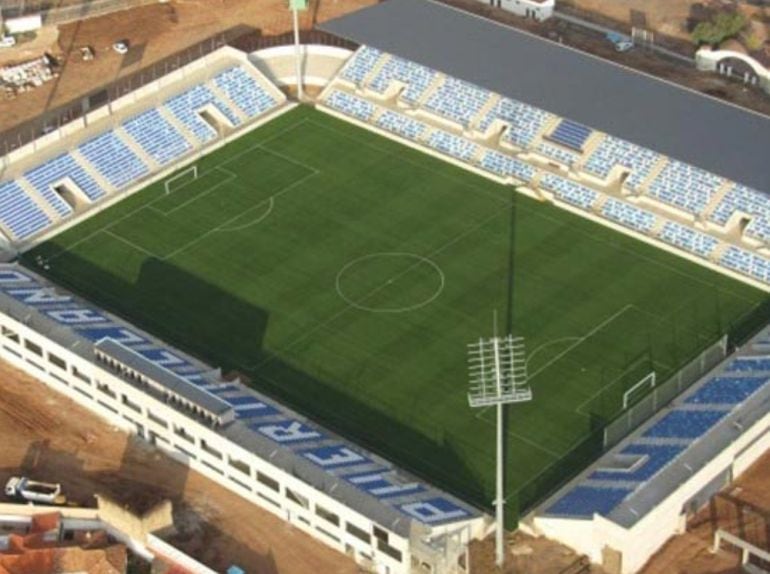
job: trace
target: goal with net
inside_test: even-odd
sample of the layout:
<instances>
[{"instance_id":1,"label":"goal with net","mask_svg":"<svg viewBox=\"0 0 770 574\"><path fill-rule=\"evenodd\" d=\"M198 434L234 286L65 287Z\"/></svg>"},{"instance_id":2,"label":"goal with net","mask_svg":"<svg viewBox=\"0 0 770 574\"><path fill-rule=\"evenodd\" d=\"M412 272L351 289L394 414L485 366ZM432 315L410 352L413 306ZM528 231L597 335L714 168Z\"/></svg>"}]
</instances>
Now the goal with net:
<instances>
[{"instance_id":1,"label":"goal with net","mask_svg":"<svg viewBox=\"0 0 770 574\"><path fill-rule=\"evenodd\" d=\"M164 184L165 188L165 193L169 194L178 189L194 181L198 178L198 169L197 165L192 165L165 180Z\"/></svg>"}]
</instances>

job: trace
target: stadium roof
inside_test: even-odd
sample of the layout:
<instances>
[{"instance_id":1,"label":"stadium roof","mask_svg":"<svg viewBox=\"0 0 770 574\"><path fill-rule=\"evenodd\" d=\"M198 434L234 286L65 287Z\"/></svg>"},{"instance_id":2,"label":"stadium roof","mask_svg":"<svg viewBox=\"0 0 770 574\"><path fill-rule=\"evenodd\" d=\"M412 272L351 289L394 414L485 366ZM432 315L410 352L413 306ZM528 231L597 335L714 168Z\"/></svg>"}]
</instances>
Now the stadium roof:
<instances>
[{"instance_id":1,"label":"stadium roof","mask_svg":"<svg viewBox=\"0 0 770 574\"><path fill-rule=\"evenodd\" d=\"M322 24L320 28L341 37L397 55L610 134L766 192L770 192L770 118L738 107L541 38L429 0L390 0Z\"/></svg>"}]
</instances>

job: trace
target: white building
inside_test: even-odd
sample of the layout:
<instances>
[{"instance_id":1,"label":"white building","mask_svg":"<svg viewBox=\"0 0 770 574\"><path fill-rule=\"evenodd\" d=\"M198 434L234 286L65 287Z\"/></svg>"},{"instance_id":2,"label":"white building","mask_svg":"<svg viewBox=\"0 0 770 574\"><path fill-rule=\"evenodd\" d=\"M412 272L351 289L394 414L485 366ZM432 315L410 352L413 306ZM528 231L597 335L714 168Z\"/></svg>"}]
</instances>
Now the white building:
<instances>
[{"instance_id":1,"label":"white building","mask_svg":"<svg viewBox=\"0 0 770 574\"><path fill-rule=\"evenodd\" d=\"M226 382L217 371L54 286L29 271L11 264L0 266L0 357L20 368L111 422L140 436L196 470L366 566L380 573L465 571L465 550L468 540L484 535L490 520L478 510L418 480L389 463L235 381Z\"/></svg>"},{"instance_id":2,"label":"white building","mask_svg":"<svg viewBox=\"0 0 770 574\"><path fill-rule=\"evenodd\" d=\"M523 17L530 18L540 21L544 21L552 16L555 5L555 0L480 0L480 1L493 7L497 7Z\"/></svg>"}]
</instances>

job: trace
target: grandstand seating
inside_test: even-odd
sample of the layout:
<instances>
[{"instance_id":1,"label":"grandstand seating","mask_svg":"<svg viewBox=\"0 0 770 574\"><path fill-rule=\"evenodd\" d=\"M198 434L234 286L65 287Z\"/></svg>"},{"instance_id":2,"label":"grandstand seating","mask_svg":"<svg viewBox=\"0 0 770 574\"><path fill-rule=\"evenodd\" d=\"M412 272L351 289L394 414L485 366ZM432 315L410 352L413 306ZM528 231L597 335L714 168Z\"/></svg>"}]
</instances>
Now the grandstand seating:
<instances>
[{"instance_id":1,"label":"grandstand seating","mask_svg":"<svg viewBox=\"0 0 770 574\"><path fill-rule=\"evenodd\" d=\"M663 169L649 186L649 194L668 204L697 215L703 212L717 190L723 183L722 179L705 171L675 160L669 160Z\"/></svg>"},{"instance_id":2,"label":"grandstand seating","mask_svg":"<svg viewBox=\"0 0 770 574\"><path fill-rule=\"evenodd\" d=\"M434 130L431 134L427 143L430 147L456 158L467 162L471 160L478 150L479 146L461 137L449 133L442 130Z\"/></svg>"},{"instance_id":3,"label":"grandstand seating","mask_svg":"<svg viewBox=\"0 0 770 574\"><path fill-rule=\"evenodd\" d=\"M554 141L572 149L581 151L586 141L592 133L591 129L581 124L567 119L563 119L549 137Z\"/></svg>"},{"instance_id":4,"label":"grandstand seating","mask_svg":"<svg viewBox=\"0 0 770 574\"><path fill-rule=\"evenodd\" d=\"M193 133L199 142L205 143L216 137L216 131L198 115L197 111L208 105L212 105L228 119L233 126L238 126L241 122L237 116L227 105L220 101L208 87L199 84L178 95L167 100L164 105L181 122Z\"/></svg>"},{"instance_id":5,"label":"grandstand seating","mask_svg":"<svg viewBox=\"0 0 770 574\"><path fill-rule=\"evenodd\" d=\"M422 98L426 91L437 75L435 71L424 66L391 55L385 64L371 81L369 87L377 93L383 94L394 80L400 81L407 86L400 96L403 101L413 104Z\"/></svg>"},{"instance_id":6,"label":"grandstand seating","mask_svg":"<svg viewBox=\"0 0 770 574\"><path fill-rule=\"evenodd\" d=\"M142 161L118 136L114 131L108 131L87 141L79 146L78 150L99 173L112 185L117 189L121 189L134 182L149 173L149 169Z\"/></svg>"},{"instance_id":7,"label":"grandstand seating","mask_svg":"<svg viewBox=\"0 0 770 574\"><path fill-rule=\"evenodd\" d=\"M589 486L576 486L547 509L547 514L583 517L591 517L595 514L607 515L625 499L633 491L628 488L604 488Z\"/></svg>"},{"instance_id":8,"label":"grandstand seating","mask_svg":"<svg viewBox=\"0 0 770 574\"><path fill-rule=\"evenodd\" d=\"M490 150L484 153L480 163L481 167L488 171L504 177L513 176L522 181L531 182L538 171L529 164L510 156L505 155L496 151Z\"/></svg>"},{"instance_id":9,"label":"grandstand seating","mask_svg":"<svg viewBox=\"0 0 770 574\"><path fill-rule=\"evenodd\" d=\"M333 108L355 118L363 121L367 121L374 115L376 108L374 104L360 97L336 90L334 90L326 99L326 103Z\"/></svg>"},{"instance_id":10,"label":"grandstand seating","mask_svg":"<svg viewBox=\"0 0 770 574\"><path fill-rule=\"evenodd\" d=\"M734 246L730 246L724 251L719 263L727 268L735 270L760 280L766 283L770 283L770 261L760 256Z\"/></svg>"},{"instance_id":11,"label":"grandstand seating","mask_svg":"<svg viewBox=\"0 0 770 574\"><path fill-rule=\"evenodd\" d=\"M705 258L709 257L719 244L718 240L708 235L671 221L667 221L663 227L658 237L666 242Z\"/></svg>"},{"instance_id":12,"label":"grandstand seating","mask_svg":"<svg viewBox=\"0 0 770 574\"><path fill-rule=\"evenodd\" d=\"M586 171L603 179L607 177L612 168L619 164L631 172L625 184L631 190L638 191L639 186L647 179L653 167L659 160L661 156L654 152L614 137L607 135L601 141L582 166Z\"/></svg>"},{"instance_id":13,"label":"grandstand seating","mask_svg":"<svg viewBox=\"0 0 770 574\"><path fill-rule=\"evenodd\" d=\"M568 166L571 167L579 160L579 156L575 153L545 142L543 142L537 147L537 151L546 157Z\"/></svg>"},{"instance_id":14,"label":"grandstand seating","mask_svg":"<svg viewBox=\"0 0 770 574\"><path fill-rule=\"evenodd\" d=\"M192 147L176 129L167 121L161 115L157 109L150 109L126 121L122 125L128 134L152 157L160 164L164 165L190 151Z\"/></svg>"},{"instance_id":15,"label":"grandstand seating","mask_svg":"<svg viewBox=\"0 0 770 574\"><path fill-rule=\"evenodd\" d=\"M382 52L374 48L367 46L362 46L349 61L342 72L341 77L353 83L357 86L361 86L365 78L373 69L382 55Z\"/></svg>"},{"instance_id":16,"label":"grandstand seating","mask_svg":"<svg viewBox=\"0 0 770 574\"><path fill-rule=\"evenodd\" d=\"M643 437L668 438L695 439L703 435L726 415L726 411L712 410L685 410L677 409L672 411L659 420L644 433Z\"/></svg>"},{"instance_id":17,"label":"grandstand seating","mask_svg":"<svg viewBox=\"0 0 770 574\"><path fill-rule=\"evenodd\" d=\"M72 212L72 208L50 187L64 178L70 178L86 195L93 202L106 193L70 154L66 153L54 158L25 173L24 178L32 184L35 188L60 215L66 215Z\"/></svg>"},{"instance_id":18,"label":"grandstand seating","mask_svg":"<svg viewBox=\"0 0 770 574\"><path fill-rule=\"evenodd\" d=\"M35 203L15 181L0 183L0 222L11 231L17 239L25 239L49 225L51 221L47 214L39 207Z\"/></svg>"},{"instance_id":19,"label":"grandstand seating","mask_svg":"<svg viewBox=\"0 0 770 574\"><path fill-rule=\"evenodd\" d=\"M736 405L743 402L770 381L770 377L745 376L743 377L717 377L709 381L684 402L688 404Z\"/></svg>"},{"instance_id":20,"label":"grandstand seating","mask_svg":"<svg viewBox=\"0 0 770 574\"><path fill-rule=\"evenodd\" d=\"M412 140L416 140L422 136L429 127L424 123L401 114L388 110L378 117L375 125L389 131Z\"/></svg>"},{"instance_id":21,"label":"grandstand seating","mask_svg":"<svg viewBox=\"0 0 770 574\"><path fill-rule=\"evenodd\" d=\"M590 474L588 478L592 480L629 481L641 481L650 479L662 469L684 450L684 446L676 445L636 444L631 444L618 453L621 455L630 457L634 456L641 457L641 463L633 465L630 470L600 469Z\"/></svg>"},{"instance_id":22,"label":"grandstand seating","mask_svg":"<svg viewBox=\"0 0 770 574\"><path fill-rule=\"evenodd\" d=\"M602 215L625 226L645 233L649 233L654 225L656 220L655 215L640 208L611 197L607 199L602 207Z\"/></svg>"},{"instance_id":23,"label":"grandstand seating","mask_svg":"<svg viewBox=\"0 0 770 574\"><path fill-rule=\"evenodd\" d=\"M446 78L424 105L427 109L464 127L468 127L472 119L479 113L491 96L491 92L464 81L453 78Z\"/></svg>"},{"instance_id":24,"label":"grandstand seating","mask_svg":"<svg viewBox=\"0 0 770 574\"><path fill-rule=\"evenodd\" d=\"M554 193L560 199L578 207L588 210L594 205L598 198L598 193L584 186L562 177L550 173L543 176L540 181L543 188Z\"/></svg>"},{"instance_id":25,"label":"grandstand seating","mask_svg":"<svg viewBox=\"0 0 770 574\"><path fill-rule=\"evenodd\" d=\"M734 213L739 212L753 217L746 229L747 234L765 241L770 240L770 201L767 195L742 185L736 183L723 198L710 216L711 220L719 224L724 225Z\"/></svg>"},{"instance_id":26,"label":"grandstand seating","mask_svg":"<svg viewBox=\"0 0 770 574\"><path fill-rule=\"evenodd\" d=\"M230 100L250 118L256 117L266 112L277 105L276 99L265 90L254 77L241 67L237 66L226 69L215 76L213 80L216 86L224 92Z\"/></svg>"},{"instance_id":27,"label":"grandstand seating","mask_svg":"<svg viewBox=\"0 0 770 574\"><path fill-rule=\"evenodd\" d=\"M760 357L745 357L737 358L728 365L726 369L729 372L759 372L770 371L770 357L766 356Z\"/></svg>"},{"instance_id":28,"label":"grandstand seating","mask_svg":"<svg viewBox=\"0 0 770 574\"><path fill-rule=\"evenodd\" d=\"M496 118L510 125L503 138L510 143L522 148L528 148L544 125L552 116L547 112L508 98L502 98L484 117L479 124L479 130L484 133Z\"/></svg>"}]
</instances>

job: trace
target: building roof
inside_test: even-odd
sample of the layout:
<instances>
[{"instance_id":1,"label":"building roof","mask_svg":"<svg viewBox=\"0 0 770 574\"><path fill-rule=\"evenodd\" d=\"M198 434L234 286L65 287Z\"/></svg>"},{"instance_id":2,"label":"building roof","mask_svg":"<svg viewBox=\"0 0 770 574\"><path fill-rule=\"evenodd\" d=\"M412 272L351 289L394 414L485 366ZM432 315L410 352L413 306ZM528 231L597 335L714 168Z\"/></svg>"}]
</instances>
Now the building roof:
<instances>
[{"instance_id":1,"label":"building roof","mask_svg":"<svg viewBox=\"0 0 770 574\"><path fill-rule=\"evenodd\" d=\"M52 284L31 271L12 264L0 264L0 311L102 368L108 367L97 359L97 352L110 357L196 403L205 404L207 409L219 408L224 405L235 413L235 420L213 429L229 440L401 536L408 537L414 526L434 527L465 522L483 516L479 510L423 482L389 462L242 384L223 380L218 371L130 324ZM137 384L132 378L122 377L123 381L163 400L163 396L150 386ZM179 407L180 411L189 416L193 414Z\"/></svg>"},{"instance_id":2,"label":"building roof","mask_svg":"<svg viewBox=\"0 0 770 574\"><path fill-rule=\"evenodd\" d=\"M135 371L146 375L150 380L159 385L165 390L215 415L221 415L232 409L230 405L215 395L192 384L181 376L142 355L136 351L106 336L94 346L98 351L125 366Z\"/></svg>"},{"instance_id":3,"label":"building roof","mask_svg":"<svg viewBox=\"0 0 770 574\"><path fill-rule=\"evenodd\" d=\"M767 151L770 147L770 118L527 33L430 0L389 0L319 25L322 29L338 36L394 54L607 133L765 192L770 192L770 174Z\"/></svg>"}]
</instances>

